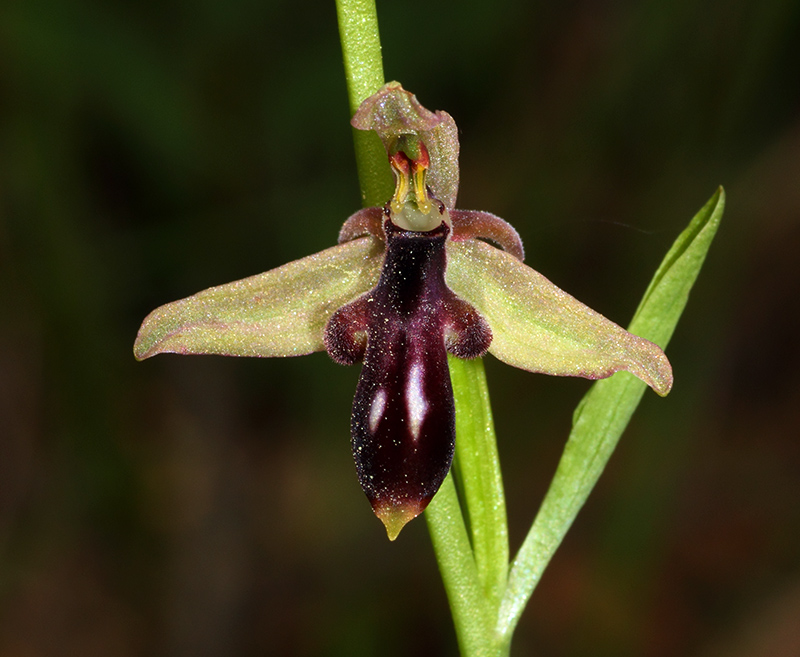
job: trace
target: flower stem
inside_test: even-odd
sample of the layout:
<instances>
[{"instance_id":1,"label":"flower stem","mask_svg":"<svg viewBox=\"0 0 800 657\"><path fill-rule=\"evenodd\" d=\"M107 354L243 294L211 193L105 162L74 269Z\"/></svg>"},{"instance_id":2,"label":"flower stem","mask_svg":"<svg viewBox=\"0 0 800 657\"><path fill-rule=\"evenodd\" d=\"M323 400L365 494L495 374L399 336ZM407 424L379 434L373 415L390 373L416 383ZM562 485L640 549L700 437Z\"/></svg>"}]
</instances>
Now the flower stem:
<instances>
[{"instance_id":1,"label":"flower stem","mask_svg":"<svg viewBox=\"0 0 800 657\"><path fill-rule=\"evenodd\" d=\"M336 0L337 13L348 92L350 110L353 115L363 100L378 91L384 83L384 76L376 9L374 0ZM389 166L383 145L375 132L367 132L353 129L353 137L363 207L382 205L390 199L394 187Z\"/></svg>"},{"instance_id":2,"label":"flower stem","mask_svg":"<svg viewBox=\"0 0 800 657\"><path fill-rule=\"evenodd\" d=\"M450 375L453 385L456 410L456 451L454 463L454 472L481 586L485 596L492 605L498 606L506 587L509 552L505 498L485 370L481 358L468 361L449 356Z\"/></svg>"},{"instance_id":3,"label":"flower stem","mask_svg":"<svg viewBox=\"0 0 800 657\"><path fill-rule=\"evenodd\" d=\"M498 643L495 633L497 611L505 590L508 567L508 544L504 496L485 375L480 358L469 362L450 357L449 362L456 406L456 453L453 474L449 475L425 513L437 559L450 603L462 657L501 657L508 653L508 642ZM337 0L337 10L351 113L355 112L362 101L376 92L384 83L379 34L374 0ZM393 183L385 151L376 133L354 130L354 144L364 206L383 205L392 195Z\"/></svg>"},{"instance_id":4,"label":"flower stem","mask_svg":"<svg viewBox=\"0 0 800 657\"><path fill-rule=\"evenodd\" d=\"M505 500L488 390L482 359L467 361L450 356L449 364L456 409L456 452L452 472L433 500L425 513L435 552L450 604L460 648L464 657L476 655L499 656L508 654L511 639L495 633L497 615L506 589L509 552Z\"/></svg>"},{"instance_id":5,"label":"flower stem","mask_svg":"<svg viewBox=\"0 0 800 657\"><path fill-rule=\"evenodd\" d=\"M538 515L509 570L509 549L504 495L486 379L481 360L465 361L450 357L449 363L456 408L456 453L452 470L425 513L435 553L449 600L462 657L501 657L508 655L512 634L532 593L546 567L598 479L646 388L643 383L624 373L595 384L574 413L573 428L555 476ZM665 347L682 312L720 220L724 205L724 193L720 190L695 217L664 259L643 299L629 330ZM375 0L336 0L351 112L384 83ZM392 196L393 183L383 147L376 133L353 131L363 203L367 206L381 205Z\"/></svg>"},{"instance_id":6,"label":"flower stem","mask_svg":"<svg viewBox=\"0 0 800 657\"><path fill-rule=\"evenodd\" d=\"M434 550L450 605L461 655L465 657L475 655L491 655L488 649L495 619L486 610L481 590L479 573L471 546L452 472L450 473L426 510L425 515Z\"/></svg>"}]
</instances>

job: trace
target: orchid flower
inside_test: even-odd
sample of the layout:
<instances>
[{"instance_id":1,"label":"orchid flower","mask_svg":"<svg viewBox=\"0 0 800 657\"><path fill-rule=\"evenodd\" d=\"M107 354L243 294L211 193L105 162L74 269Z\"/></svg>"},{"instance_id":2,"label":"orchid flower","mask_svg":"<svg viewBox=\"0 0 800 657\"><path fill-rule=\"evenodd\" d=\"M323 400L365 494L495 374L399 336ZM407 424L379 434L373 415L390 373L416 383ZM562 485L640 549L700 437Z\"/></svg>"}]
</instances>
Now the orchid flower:
<instances>
[{"instance_id":1,"label":"orchid flower","mask_svg":"<svg viewBox=\"0 0 800 657\"><path fill-rule=\"evenodd\" d=\"M523 244L514 228L493 214L455 209L459 175L457 126L449 113L428 111L395 81L364 101L351 121L356 129L377 131L385 147L397 186L386 206L361 209L343 223L338 245L256 276L215 287L155 309L143 322L133 350L139 360L161 353L270 357L303 355L324 349L337 364L363 363L351 417L352 448L360 484L391 540L428 505L450 469L455 445L455 410L446 354L466 359L482 357L487 351L503 362L533 372L598 379L625 369L645 382L660 395L667 395L672 385L672 368L659 346L631 334L567 294L523 262Z\"/></svg>"}]
</instances>

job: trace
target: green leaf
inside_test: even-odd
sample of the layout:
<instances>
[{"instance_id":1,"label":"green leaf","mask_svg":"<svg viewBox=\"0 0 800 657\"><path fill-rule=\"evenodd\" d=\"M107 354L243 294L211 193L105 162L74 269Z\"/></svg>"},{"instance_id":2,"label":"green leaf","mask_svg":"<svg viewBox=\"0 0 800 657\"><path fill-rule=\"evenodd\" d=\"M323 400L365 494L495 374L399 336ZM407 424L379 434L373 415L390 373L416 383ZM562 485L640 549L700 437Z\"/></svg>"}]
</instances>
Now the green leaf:
<instances>
[{"instance_id":1,"label":"green leaf","mask_svg":"<svg viewBox=\"0 0 800 657\"><path fill-rule=\"evenodd\" d=\"M206 290L187 298L161 306L145 317L134 346L134 355L140 360L165 352L185 354L209 354L268 357L301 355L324 349L323 332L329 316L344 304L372 288L377 283L383 259L383 244L371 237L364 237L328 249L261 274Z\"/></svg>"},{"instance_id":2,"label":"green leaf","mask_svg":"<svg viewBox=\"0 0 800 657\"><path fill-rule=\"evenodd\" d=\"M686 304L692 287L705 259L722 217L725 205L725 193L721 186L677 239L657 270L635 313L629 329L666 348Z\"/></svg>"},{"instance_id":3,"label":"green leaf","mask_svg":"<svg viewBox=\"0 0 800 657\"><path fill-rule=\"evenodd\" d=\"M457 295L471 303L491 325L493 337L489 352L505 363L530 371L563 376L579 376L592 379L605 378L620 370L630 371L664 396L673 384L670 364L660 348L652 343L628 332L580 302L508 253L476 240L448 243L447 283Z\"/></svg>"},{"instance_id":4,"label":"green leaf","mask_svg":"<svg viewBox=\"0 0 800 657\"><path fill-rule=\"evenodd\" d=\"M497 627L498 633L510 638L525 606L548 563L598 479L645 390L644 384L624 373L609 379L595 383L579 405L573 417L573 427L553 481L532 527L512 564L506 595L502 604ZM678 238L658 269L631 324L631 329L665 347L682 313L722 217L725 201L724 192L721 187L693 219L686 230Z\"/></svg>"}]
</instances>

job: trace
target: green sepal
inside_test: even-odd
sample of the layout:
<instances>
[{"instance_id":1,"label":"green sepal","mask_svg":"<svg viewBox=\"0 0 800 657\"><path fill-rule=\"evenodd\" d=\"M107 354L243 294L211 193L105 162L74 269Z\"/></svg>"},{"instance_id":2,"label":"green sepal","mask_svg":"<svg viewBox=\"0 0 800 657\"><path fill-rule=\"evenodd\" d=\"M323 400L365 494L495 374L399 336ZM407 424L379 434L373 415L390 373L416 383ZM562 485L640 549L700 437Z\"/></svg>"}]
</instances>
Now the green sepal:
<instances>
[{"instance_id":1,"label":"green sepal","mask_svg":"<svg viewBox=\"0 0 800 657\"><path fill-rule=\"evenodd\" d=\"M373 237L362 237L289 263L264 273L206 290L184 299L161 306L145 317L134 346L134 354L139 361L160 353L201 354L266 357L296 356L324 350L323 331L330 315L342 306L376 285L384 257L384 244Z\"/></svg>"},{"instance_id":2,"label":"green sepal","mask_svg":"<svg viewBox=\"0 0 800 657\"><path fill-rule=\"evenodd\" d=\"M493 336L489 351L502 362L530 371L561 376L577 376L593 379L605 378L618 371L625 370L640 378L662 396L668 393L672 384L672 370L667 358L658 346L630 333L580 302L556 286L543 276L504 251L477 240L448 243L447 283L456 294L473 305L490 324Z\"/></svg>"},{"instance_id":3,"label":"green sepal","mask_svg":"<svg viewBox=\"0 0 800 657\"><path fill-rule=\"evenodd\" d=\"M359 130L374 130L380 137L388 154L396 151L398 138L404 135L416 135L427 146L430 162L427 177L427 183L434 197L451 209L455 207L459 181L458 155L459 151L458 130L454 120L447 112L441 111L432 112L421 105L413 94L407 91L397 82L389 82L375 94L365 99L352 119L351 124Z\"/></svg>"}]
</instances>

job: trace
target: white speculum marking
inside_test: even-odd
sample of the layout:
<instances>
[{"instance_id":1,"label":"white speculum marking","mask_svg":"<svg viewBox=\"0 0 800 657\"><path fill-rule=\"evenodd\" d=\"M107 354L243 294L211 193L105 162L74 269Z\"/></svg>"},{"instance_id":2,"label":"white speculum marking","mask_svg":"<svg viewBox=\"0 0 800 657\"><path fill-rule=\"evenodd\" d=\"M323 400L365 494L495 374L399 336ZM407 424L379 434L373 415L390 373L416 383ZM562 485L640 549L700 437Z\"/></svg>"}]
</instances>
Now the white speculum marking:
<instances>
[{"instance_id":1,"label":"white speculum marking","mask_svg":"<svg viewBox=\"0 0 800 657\"><path fill-rule=\"evenodd\" d=\"M428 404L424 395L422 383L424 368L423 363L418 361L411 366L406 383L405 393L409 424L412 436L415 440L419 438L421 426L428 409Z\"/></svg>"},{"instance_id":2,"label":"white speculum marking","mask_svg":"<svg viewBox=\"0 0 800 657\"><path fill-rule=\"evenodd\" d=\"M383 416L386 404L387 394L384 389L379 389L376 393L371 404L369 416L368 420L370 432L374 434Z\"/></svg>"}]
</instances>

